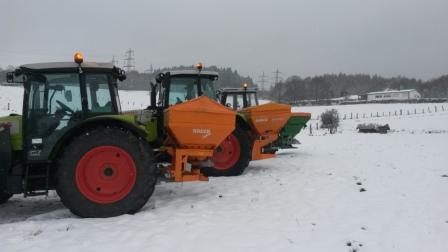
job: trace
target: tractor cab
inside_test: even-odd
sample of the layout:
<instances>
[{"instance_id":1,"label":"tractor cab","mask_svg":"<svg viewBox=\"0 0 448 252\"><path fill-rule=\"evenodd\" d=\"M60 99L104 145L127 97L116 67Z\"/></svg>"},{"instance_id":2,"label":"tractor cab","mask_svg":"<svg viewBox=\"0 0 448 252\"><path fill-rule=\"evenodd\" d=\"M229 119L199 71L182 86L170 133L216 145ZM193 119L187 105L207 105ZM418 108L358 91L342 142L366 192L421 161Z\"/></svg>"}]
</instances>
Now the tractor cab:
<instances>
[{"instance_id":1,"label":"tractor cab","mask_svg":"<svg viewBox=\"0 0 448 252\"><path fill-rule=\"evenodd\" d=\"M179 104L185 101L193 99L203 95L215 100L216 99L215 82L218 78L218 73L211 71L202 71L202 64L200 63L196 65L197 70L179 70L159 73L155 79L156 84L151 84L151 107L166 108L173 105Z\"/></svg>"},{"instance_id":2,"label":"tractor cab","mask_svg":"<svg viewBox=\"0 0 448 252\"><path fill-rule=\"evenodd\" d=\"M120 113L120 104L118 99L117 80L124 80L125 76L123 71L109 63L96 63L82 62L82 56L77 54L74 62L48 63L42 63L22 65L12 73L8 75L8 81L13 82L14 78L22 80L25 89L24 96L22 121L23 121L23 147L27 161L37 161L48 160L53 148L64 134L79 123L91 117L102 115L116 115Z\"/></svg>"},{"instance_id":3,"label":"tractor cab","mask_svg":"<svg viewBox=\"0 0 448 252\"><path fill-rule=\"evenodd\" d=\"M217 93L219 101L221 104L233 109L234 110L240 110L247 107L255 106L259 105L257 94L257 88L250 88L244 87L242 88L225 88L219 89Z\"/></svg>"}]
</instances>

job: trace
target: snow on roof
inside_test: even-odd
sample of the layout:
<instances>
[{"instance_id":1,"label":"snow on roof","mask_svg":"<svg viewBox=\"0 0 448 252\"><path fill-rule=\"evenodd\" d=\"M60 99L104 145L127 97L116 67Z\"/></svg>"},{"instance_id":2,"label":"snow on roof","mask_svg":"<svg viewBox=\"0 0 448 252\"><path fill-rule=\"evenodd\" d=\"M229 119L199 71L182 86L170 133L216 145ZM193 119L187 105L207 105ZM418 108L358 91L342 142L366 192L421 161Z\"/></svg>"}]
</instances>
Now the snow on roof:
<instances>
[{"instance_id":1,"label":"snow on roof","mask_svg":"<svg viewBox=\"0 0 448 252\"><path fill-rule=\"evenodd\" d=\"M47 63L42 63L26 64L21 66L21 68L23 68L33 70L46 70L60 68L78 68L78 64L74 62L51 62ZM82 69L83 68L93 68L112 69L114 64L110 63L105 63L89 62L85 62L81 64Z\"/></svg>"},{"instance_id":2,"label":"snow on roof","mask_svg":"<svg viewBox=\"0 0 448 252\"><path fill-rule=\"evenodd\" d=\"M176 75L196 75L198 74L198 70L172 70L174 71L169 71L171 76ZM218 73L214 71L201 71L200 74L203 75L218 76Z\"/></svg>"},{"instance_id":3,"label":"snow on roof","mask_svg":"<svg viewBox=\"0 0 448 252\"><path fill-rule=\"evenodd\" d=\"M379 91L367 93L368 94L377 94L392 93L401 93L406 92L417 91L414 89L408 89L406 90L393 90Z\"/></svg>"}]
</instances>

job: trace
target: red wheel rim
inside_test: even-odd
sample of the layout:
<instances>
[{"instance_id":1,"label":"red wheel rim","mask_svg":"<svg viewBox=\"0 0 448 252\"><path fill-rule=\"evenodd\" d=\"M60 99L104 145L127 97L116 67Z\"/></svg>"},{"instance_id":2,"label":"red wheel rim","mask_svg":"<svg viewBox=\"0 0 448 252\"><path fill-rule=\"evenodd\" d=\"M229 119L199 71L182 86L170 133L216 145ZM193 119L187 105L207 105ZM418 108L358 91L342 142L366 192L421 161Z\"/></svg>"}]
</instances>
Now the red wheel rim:
<instances>
[{"instance_id":1,"label":"red wheel rim","mask_svg":"<svg viewBox=\"0 0 448 252\"><path fill-rule=\"evenodd\" d=\"M92 149L85 154L79 161L76 168L76 184L80 192L88 199L94 202L102 204L114 203L124 198L130 193L134 186L136 179L136 166L131 156L123 149L113 146L100 146Z\"/></svg>"},{"instance_id":2,"label":"red wheel rim","mask_svg":"<svg viewBox=\"0 0 448 252\"><path fill-rule=\"evenodd\" d=\"M238 138L232 134L226 138L214 151L212 159L215 169L225 170L230 168L236 164L240 156L240 144Z\"/></svg>"}]
</instances>

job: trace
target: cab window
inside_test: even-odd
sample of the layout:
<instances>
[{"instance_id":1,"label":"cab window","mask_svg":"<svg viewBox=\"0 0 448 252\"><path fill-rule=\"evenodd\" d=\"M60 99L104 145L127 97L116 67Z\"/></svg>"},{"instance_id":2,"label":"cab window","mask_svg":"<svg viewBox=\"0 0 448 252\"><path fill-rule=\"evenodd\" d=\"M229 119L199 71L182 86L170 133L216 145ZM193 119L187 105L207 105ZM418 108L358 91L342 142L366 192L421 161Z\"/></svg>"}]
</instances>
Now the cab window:
<instances>
[{"instance_id":1,"label":"cab window","mask_svg":"<svg viewBox=\"0 0 448 252\"><path fill-rule=\"evenodd\" d=\"M171 82L169 94L169 102L168 100L169 105L172 105L181 103L187 100L189 100L197 97L197 78L185 77L172 77Z\"/></svg>"},{"instance_id":2,"label":"cab window","mask_svg":"<svg viewBox=\"0 0 448 252\"><path fill-rule=\"evenodd\" d=\"M89 112L94 113L113 113L113 108L110 89L109 88L108 76L105 74L86 74L86 86L87 92L88 106Z\"/></svg>"}]
</instances>

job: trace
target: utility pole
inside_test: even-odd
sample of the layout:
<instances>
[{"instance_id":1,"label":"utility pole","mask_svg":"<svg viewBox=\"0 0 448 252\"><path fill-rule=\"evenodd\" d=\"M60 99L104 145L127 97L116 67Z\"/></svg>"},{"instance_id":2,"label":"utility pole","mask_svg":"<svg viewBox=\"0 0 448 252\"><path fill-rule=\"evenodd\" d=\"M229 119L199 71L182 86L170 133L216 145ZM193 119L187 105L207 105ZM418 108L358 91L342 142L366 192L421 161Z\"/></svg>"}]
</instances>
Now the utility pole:
<instances>
[{"instance_id":1,"label":"utility pole","mask_svg":"<svg viewBox=\"0 0 448 252\"><path fill-rule=\"evenodd\" d=\"M259 78L260 76L260 80L259 80L261 84L261 91L264 92L265 85L266 81L266 77L267 77L264 72L263 70L261 77L260 75Z\"/></svg>"},{"instance_id":2,"label":"utility pole","mask_svg":"<svg viewBox=\"0 0 448 252\"><path fill-rule=\"evenodd\" d=\"M279 84L279 74L281 74L281 73L278 68L277 68L275 72L272 73L275 74L274 81L275 79L274 87L277 87L278 91L278 101L280 104L281 92L281 86Z\"/></svg>"},{"instance_id":3,"label":"utility pole","mask_svg":"<svg viewBox=\"0 0 448 252\"><path fill-rule=\"evenodd\" d=\"M134 71L135 69L135 55L134 50L130 49L129 50L125 52L124 66L123 66L126 72Z\"/></svg>"},{"instance_id":4,"label":"utility pole","mask_svg":"<svg viewBox=\"0 0 448 252\"><path fill-rule=\"evenodd\" d=\"M114 55L113 55L111 63L115 66L117 66L118 62L118 60L116 60Z\"/></svg>"}]
</instances>

